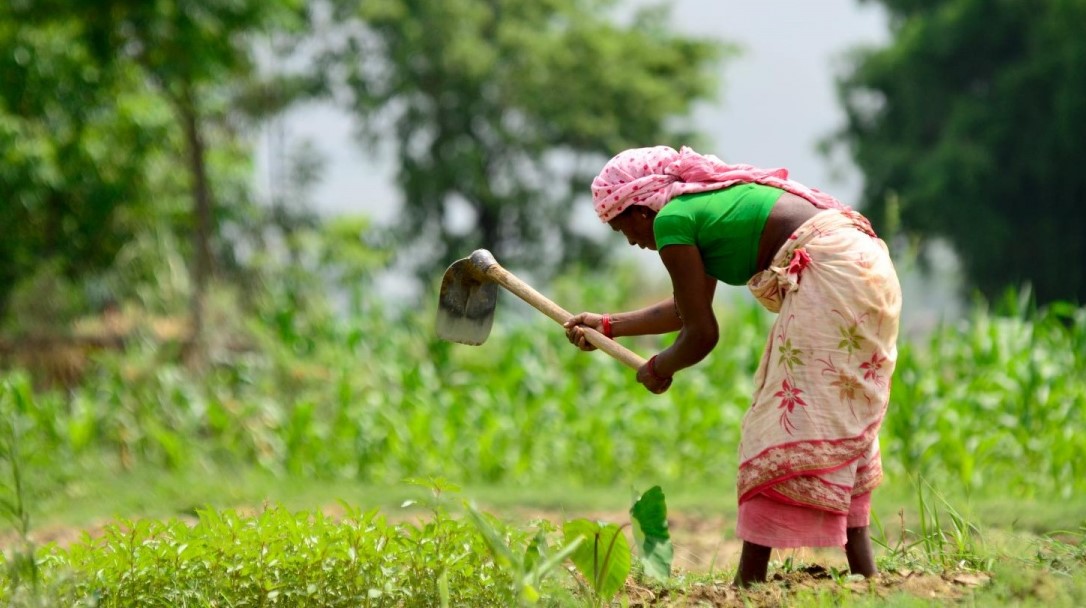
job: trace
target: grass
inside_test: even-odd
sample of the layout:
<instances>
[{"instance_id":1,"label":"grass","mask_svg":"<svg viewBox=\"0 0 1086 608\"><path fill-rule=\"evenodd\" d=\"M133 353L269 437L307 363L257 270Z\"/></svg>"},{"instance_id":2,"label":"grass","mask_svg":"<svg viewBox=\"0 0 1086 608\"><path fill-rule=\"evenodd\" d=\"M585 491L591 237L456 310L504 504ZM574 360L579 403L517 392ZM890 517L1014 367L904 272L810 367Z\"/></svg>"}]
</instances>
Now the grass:
<instances>
[{"instance_id":1,"label":"grass","mask_svg":"<svg viewBox=\"0 0 1086 608\"><path fill-rule=\"evenodd\" d=\"M171 469L144 466L120 473L108 460L80 464L77 471L69 471L68 480L40 493L28 507L32 514L31 527L39 529L92 526L106 518L145 517L159 518L191 514L200 508L252 508L277 503L291 509L318 509L344 502L362 508L398 509L405 500L417 499L426 492L404 483L378 483L275 474L259 467L204 464ZM1009 496L999 486L967 493L945 485L938 490L965 520L981 522L982 526L1017 533L1043 534L1055 529L1074 529L1086 523L1086 496L1078 495L1067 500L1058 494L1020 498ZM528 509L557 512L621 511L637 489L648 488L655 480L645 480L636 487L572 485L560 482L525 485L464 483L463 494L499 513L513 514ZM733 476L729 472L713 486L670 483L667 502L673 510L699 517L720 517L733 522L736 511ZM873 510L881 519L891 538L899 533L899 512L903 510L914 517L918 510L917 488L912 477L889 475L873 496Z\"/></svg>"}]
</instances>

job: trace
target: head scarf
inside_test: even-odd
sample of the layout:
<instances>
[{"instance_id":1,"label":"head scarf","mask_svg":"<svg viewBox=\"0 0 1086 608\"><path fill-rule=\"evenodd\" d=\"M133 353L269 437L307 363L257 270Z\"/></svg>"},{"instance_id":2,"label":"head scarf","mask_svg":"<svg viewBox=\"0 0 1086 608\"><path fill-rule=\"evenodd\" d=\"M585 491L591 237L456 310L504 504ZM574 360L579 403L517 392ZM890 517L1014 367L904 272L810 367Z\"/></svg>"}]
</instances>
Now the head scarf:
<instances>
[{"instance_id":1,"label":"head scarf","mask_svg":"<svg viewBox=\"0 0 1086 608\"><path fill-rule=\"evenodd\" d=\"M740 183L756 183L776 187L806 199L818 208L849 209L832 196L788 179L788 171L782 168L766 170L744 164L728 165L714 155L702 155L685 146L678 152L666 145L625 150L612 158L593 181L591 186L595 210L605 224L631 205L640 205L658 211L676 196L722 189Z\"/></svg>"}]
</instances>

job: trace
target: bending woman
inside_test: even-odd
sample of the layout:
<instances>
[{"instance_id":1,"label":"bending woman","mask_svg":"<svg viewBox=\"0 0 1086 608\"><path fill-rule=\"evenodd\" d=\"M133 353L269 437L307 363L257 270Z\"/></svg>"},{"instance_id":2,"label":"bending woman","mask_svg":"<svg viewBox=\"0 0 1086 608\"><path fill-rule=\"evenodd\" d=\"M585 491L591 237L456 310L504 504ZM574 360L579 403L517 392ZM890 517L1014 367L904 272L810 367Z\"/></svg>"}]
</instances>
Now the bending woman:
<instances>
[{"instance_id":1,"label":"bending woman","mask_svg":"<svg viewBox=\"0 0 1086 608\"><path fill-rule=\"evenodd\" d=\"M777 314L755 376L752 403L743 420L739 450L737 534L744 542L735 582L742 586L765 581L772 548L844 546L851 572L869 577L877 573L868 532L871 492L882 478L877 435L889 400L901 304L900 286L886 247L865 218L824 193L790 180L785 169L763 170L747 165L729 165L714 156L660 146L627 150L611 159L591 184L595 208L601 220L625 236L630 244L657 251L672 280L673 298L639 310L608 314L580 313L566 324L568 339L582 350L592 350L579 327L588 326L612 337L679 332L674 344L652 357L637 373L637 380L653 393L666 392L675 374L705 358L718 342L718 328L712 307L716 282L747 286L763 306Z\"/></svg>"}]
</instances>

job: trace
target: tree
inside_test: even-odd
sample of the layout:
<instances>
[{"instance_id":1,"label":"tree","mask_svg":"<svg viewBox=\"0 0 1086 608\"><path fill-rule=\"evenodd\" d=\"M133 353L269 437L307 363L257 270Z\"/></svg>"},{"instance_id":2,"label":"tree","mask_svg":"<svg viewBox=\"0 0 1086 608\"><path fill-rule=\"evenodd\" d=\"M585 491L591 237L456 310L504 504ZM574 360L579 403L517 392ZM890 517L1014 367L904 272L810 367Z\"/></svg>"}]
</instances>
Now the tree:
<instances>
[{"instance_id":1,"label":"tree","mask_svg":"<svg viewBox=\"0 0 1086 608\"><path fill-rule=\"evenodd\" d=\"M170 131L180 143L192 206L187 230L192 237L192 313L194 341L199 345L202 333L204 292L214 267L214 250L219 226L211 149L230 156L239 146L234 126L226 119L233 110L279 111L300 94L312 92L313 79L282 79L273 86L261 81L254 59L254 41L274 33L295 34L305 31L307 4L301 0L164 0L156 3L143 0L103 0L92 4L76 0L15 0L8 12L18 22L48 28L62 22L78 24L73 41L88 49L94 68L105 70L137 71L143 88L164 99L174 118ZM303 80L307 86L296 86Z\"/></svg>"},{"instance_id":2,"label":"tree","mask_svg":"<svg viewBox=\"0 0 1086 608\"><path fill-rule=\"evenodd\" d=\"M168 110L139 86L140 76L129 66L117 64L103 66L94 60L92 50L82 41L83 25L75 18L54 17L46 23L23 20L17 4L0 5L0 228L0 319L4 314L12 287L44 267L54 268L72 281L108 267L119 248L133 236L150 213L165 213L165 209L152 210L152 190L164 184L155 181L153 168L171 148ZM156 202L161 206L170 196L159 190Z\"/></svg>"},{"instance_id":3,"label":"tree","mask_svg":"<svg viewBox=\"0 0 1086 608\"><path fill-rule=\"evenodd\" d=\"M642 10L625 27L603 17L613 3L596 0L337 0L340 18L354 17L363 24L339 55L354 110L372 138L392 128L397 155L398 181L404 200L397 245L412 245L425 270L433 270L477 247L488 247L503 262L527 264L541 272L574 258L600 259L602 249L576 229L571 209L575 200L583 202L592 176L610 156L626 147L690 143L691 134L672 122L715 92L716 83L708 71L725 47L668 33L665 9ZM451 221L459 213L466 225Z\"/></svg>"},{"instance_id":4,"label":"tree","mask_svg":"<svg viewBox=\"0 0 1086 608\"><path fill-rule=\"evenodd\" d=\"M110 52L131 58L143 71L172 107L183 136L192 197L193 281L192 317L194 338L199 344L203 323L203 301L207 283L213 271L212 242L216 234L214 219L214 195L208 172L207 128L212 117L230 107L217 97L237 83L239 90L255 78L253 38L277 30L289 31L304 23L305 5L299 0L169 0L151 3L140 0L109 0L109 11L100 6L81 8L83 19L94 25L96 33Z\"/></svg>"},{"instance_id":5,"label":"tree","mask_svg":"<svg viewBox=\"0 0 1086 608\"><path fill-rule=\"evenodd\" d=\"M857 52L852 68L838 83L848 122L839 137L865 175L864 209L880 227L898 223L904 232L929 237L945 237L958 253L970 285L992 298L1008 286L1030 282L1040 303L1059 299L1086 300L1086 188L1086 73L1085 0L879 0L890 12L894 41L886 48Z\"/></svg>"}]
</instances>

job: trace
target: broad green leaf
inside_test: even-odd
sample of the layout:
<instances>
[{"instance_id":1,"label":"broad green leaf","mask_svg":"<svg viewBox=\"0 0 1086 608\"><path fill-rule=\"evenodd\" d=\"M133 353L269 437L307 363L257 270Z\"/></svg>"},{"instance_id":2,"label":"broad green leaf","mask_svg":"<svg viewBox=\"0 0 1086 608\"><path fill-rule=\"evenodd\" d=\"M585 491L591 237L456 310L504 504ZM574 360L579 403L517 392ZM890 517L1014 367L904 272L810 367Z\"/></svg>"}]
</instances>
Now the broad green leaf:
<instances>
[{"instance_id":1,"label":"broad green leaf","mask_svg":"<svg viewBox=\"0 0 1086 608\"><path fill-rule=\"evenodd\" d=\"M668 528L666 503L664 494L660 486L654 486L640 497L630 509L633 524L632 528L635 541L646 574L660 581L666 581L670 576L670 569L673 556L673 549Z\"/></svg>"},{"instance_id":2,"label":"broad green leaf","mask_svg":"<svg viewBox=\"0 0 1086 608\"><path fill-rule=\"evenodd\" d=\"M600 600L607 602L623 587L631 567L631 551L620 527L614 524L603 524L585 519L577 519L566 522L562 527L566 543L572 543L579 538L584 539L569 557Z\"/></svg>"}]
</instances>

